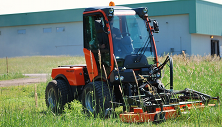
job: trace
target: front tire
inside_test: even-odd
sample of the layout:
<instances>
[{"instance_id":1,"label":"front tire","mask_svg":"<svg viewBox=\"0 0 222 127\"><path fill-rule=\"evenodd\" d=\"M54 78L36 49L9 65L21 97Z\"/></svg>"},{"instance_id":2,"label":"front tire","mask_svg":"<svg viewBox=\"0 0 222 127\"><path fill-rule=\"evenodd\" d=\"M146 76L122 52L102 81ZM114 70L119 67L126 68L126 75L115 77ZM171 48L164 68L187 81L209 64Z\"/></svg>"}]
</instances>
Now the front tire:
<instances>
[{"instance_id":1,"label":"front tire","mask_svg":"<svg viewBox=\"0 0 222 127\"><path fill-rule=\"evenodd\" d=\"M115 98L113 92L108 86L107 83L100 81L94 81L96 82L91 82L85 86L84 91L83 89L82 99L82 103L85 112L90 114L91 113L95 115L101 113L102 116L106 115L105 114L106 109L111 108L111 102L109 101L116 101L114 100Z\"/></svg>"},{"instance_id":2,"label":"front tire","mask_svg":"<svg viewBox=\"0 0 222 127\"><path fill-rule=\"evenodd\" d=\"M58 112L62 112L63 109L65 104L68 102L71 102L73 99L71 95L71 92L69 91L67 83L63 80L51 80L53 81L49 82L46 88L45 95L45 99L47 107L49 107L52 111L56 113Z\"/></svg>"}]
</instances>

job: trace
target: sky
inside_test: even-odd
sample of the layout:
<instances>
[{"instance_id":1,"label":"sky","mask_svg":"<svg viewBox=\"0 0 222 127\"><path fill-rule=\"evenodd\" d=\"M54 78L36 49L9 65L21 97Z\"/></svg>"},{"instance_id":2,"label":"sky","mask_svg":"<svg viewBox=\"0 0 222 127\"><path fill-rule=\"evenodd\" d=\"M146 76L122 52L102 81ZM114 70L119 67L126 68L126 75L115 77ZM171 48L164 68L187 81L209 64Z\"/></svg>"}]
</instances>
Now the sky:
<instances>
[{"instance_id":1,"label":"sky","mask_svg":"<svg viewBox=\"0 0 222 127\"><path fill-rule=\"evenodd\" d=\"M111 0L5 0L0 0L0 15L7 14L21 13L34 12L42 11L61 10L65 9L84 8L96 6L108 6ZM170 0L112 0L113 1L114 1L116 5L130 4L137 3L153 2L166 1L172 1ZM204 0L207 1L215 3L222 4L222 0Z\"/></svg>"}]
</instances>

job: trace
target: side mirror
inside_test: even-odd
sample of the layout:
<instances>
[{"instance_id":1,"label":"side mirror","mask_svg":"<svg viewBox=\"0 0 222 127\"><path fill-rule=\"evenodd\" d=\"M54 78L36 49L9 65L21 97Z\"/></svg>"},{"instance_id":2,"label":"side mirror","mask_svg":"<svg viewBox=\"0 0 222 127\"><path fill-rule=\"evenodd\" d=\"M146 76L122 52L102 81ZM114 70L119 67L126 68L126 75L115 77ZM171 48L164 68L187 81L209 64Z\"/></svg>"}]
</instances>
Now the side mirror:
<instances>
[{"instance_id":1,"label":"side mirror","mask_svg":"<svg viewBox=\"0 0 222 127\"><path fill-rule=\"evenodd\" d=\"M159 33L159 26L157 21L155 19L153 22L154 33Z\"/></svg>"}]
</instances>

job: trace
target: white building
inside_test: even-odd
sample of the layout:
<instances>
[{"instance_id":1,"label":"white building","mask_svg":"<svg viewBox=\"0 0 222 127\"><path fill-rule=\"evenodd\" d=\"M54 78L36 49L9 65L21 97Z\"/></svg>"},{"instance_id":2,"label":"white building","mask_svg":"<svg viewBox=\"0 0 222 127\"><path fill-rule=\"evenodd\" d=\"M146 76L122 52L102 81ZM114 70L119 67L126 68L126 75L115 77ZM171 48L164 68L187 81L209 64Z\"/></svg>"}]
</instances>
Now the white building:
<instances>
[{"instance_id":1,"label":"white building","mask_svg":"<svg viewBox=\"0 0 222 127\"><path fill-rule=\"evenodd\" d=\"M200 55L217 54L222 56L222 38L222 5L212 3L200 0L177 0L176 1L158 2L124 5L122 6L135 7L148 7L148 14L151 19L155 19L159 22L160 32L154 35L156 42L158 55L162 55L165 53L180 54L183 49L188 55ZM48 11L44 12L24 13L18 14L0 15L0 57L30 56L31 55L83 55L83 37L82 14L85 9L68 9L70 10Z\"/></svg>"}]
</instances>

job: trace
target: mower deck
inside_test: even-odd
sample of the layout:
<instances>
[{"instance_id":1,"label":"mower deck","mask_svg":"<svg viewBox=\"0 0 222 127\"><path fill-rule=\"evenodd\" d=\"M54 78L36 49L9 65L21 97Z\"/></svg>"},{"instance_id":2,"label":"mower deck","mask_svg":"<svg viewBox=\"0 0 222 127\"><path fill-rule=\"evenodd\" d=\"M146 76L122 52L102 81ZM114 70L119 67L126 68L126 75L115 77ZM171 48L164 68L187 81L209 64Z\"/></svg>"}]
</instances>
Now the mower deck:
<instances>
[{"instance_id":1,"label":"mower deck","mask_svg":"<svg viewBox=\"0 0 222 127\"><path fill-rule=\"evenodd\" d=\"M194 101L196 102L179 102L178 104L162 105L162 106L155 109L157 111L150 113L149 114L146 110L145 113L142 108L135 108L131 109L131 112L125 112L121 114L120 113L120 118L122 122L134 123L151 122L151 121L158 122L165 121L165 120L170 118L174 118L178 117L181 113L186 113L186 111L188 111L193 108L198 108L200 109L206 107L203 103L199 101ZM215 106L215 104L208 104L208 106Z\"/></svg>"}]
</instances>

